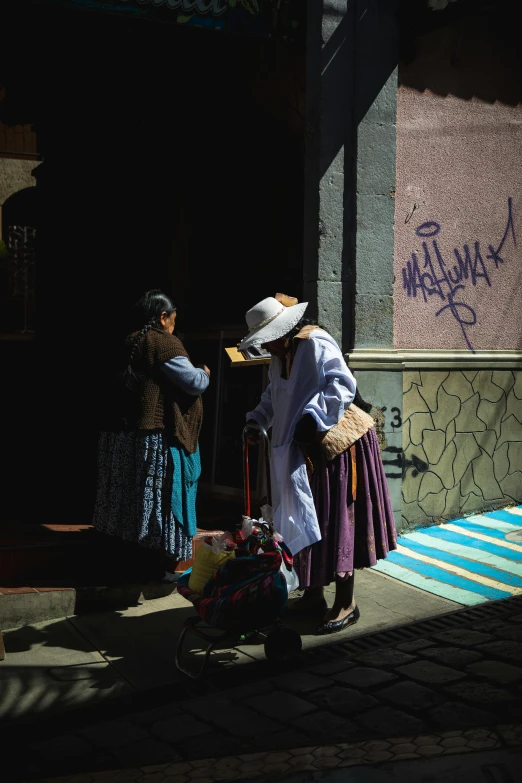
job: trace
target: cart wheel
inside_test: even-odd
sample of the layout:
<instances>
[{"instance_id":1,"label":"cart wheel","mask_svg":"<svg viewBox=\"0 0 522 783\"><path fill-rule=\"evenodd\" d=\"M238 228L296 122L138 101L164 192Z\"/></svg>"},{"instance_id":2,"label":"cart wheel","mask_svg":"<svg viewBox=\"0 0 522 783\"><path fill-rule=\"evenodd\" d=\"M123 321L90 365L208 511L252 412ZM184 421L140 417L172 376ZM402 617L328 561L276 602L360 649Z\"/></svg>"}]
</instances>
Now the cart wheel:
<instances>
[{"instance_id":1,"label":"cart wheel","mask_svg":"<svg viewBox=\"0 0 522 783\"><path fill-rule=\"evenodd\" d=\"M296 659L300 654L302 647L302 643L301 636L292 628L278 628L269 634L264 645L265 655L268 661L279 662L284 662Z\"/></svg>"}]
</instances>

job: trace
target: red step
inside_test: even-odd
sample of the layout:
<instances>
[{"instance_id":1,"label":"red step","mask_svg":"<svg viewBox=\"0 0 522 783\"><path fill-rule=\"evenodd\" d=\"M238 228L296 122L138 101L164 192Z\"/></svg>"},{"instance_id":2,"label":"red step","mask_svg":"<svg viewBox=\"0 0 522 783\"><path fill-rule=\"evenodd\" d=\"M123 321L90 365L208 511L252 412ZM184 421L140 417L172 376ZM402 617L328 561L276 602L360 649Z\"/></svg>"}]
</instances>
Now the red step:
<instances>
[{"instance_id":1,"label":"red step","mask_svg":"<svg viewBox=\"0 0 522 783\"><path fill-rule=\"evenodd\" d=\"M134 544L128 544L115 537L98 533L92 525L23 524L12 522L0 522L0 591L17 589L38 590L124 584L159 580L163 575L163 556L159 552ZM194 538L194 552L199 547L203 539L219 529L214 520L220 520L219 516L200 520L205 526ZM178 564L177 571L183 571L192 566L192 560Z\"/></svg>"}]
</instances>

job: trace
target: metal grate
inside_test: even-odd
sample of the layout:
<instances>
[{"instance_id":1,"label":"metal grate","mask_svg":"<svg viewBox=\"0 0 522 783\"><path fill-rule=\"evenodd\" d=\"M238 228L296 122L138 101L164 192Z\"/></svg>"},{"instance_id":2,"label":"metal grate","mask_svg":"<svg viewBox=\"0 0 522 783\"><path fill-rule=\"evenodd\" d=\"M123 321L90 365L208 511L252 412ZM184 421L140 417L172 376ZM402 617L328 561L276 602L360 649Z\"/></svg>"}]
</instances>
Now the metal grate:
<instances>
[{"instance_id":1,"label":"metal grate","mask_svg":"<svg viewBox=\"0 0 522 783\"><path fill-rule=\"evenodd\" d=\"M347 653L356 653L376 648L389 647L424 636L428 636L439 632L457 627L464 627L482 621L500 618L522 611L522 596L514 596L507 599L486 603L478 607L468 608L452 612L445 615L416 622L384 631L361 636L348 642L333 643L323 648L317 648L303 654L304 659L313 653L315 657L319 656L324 660L328 651L329 657L338 657Z\"/></svg>"}]
</instances>

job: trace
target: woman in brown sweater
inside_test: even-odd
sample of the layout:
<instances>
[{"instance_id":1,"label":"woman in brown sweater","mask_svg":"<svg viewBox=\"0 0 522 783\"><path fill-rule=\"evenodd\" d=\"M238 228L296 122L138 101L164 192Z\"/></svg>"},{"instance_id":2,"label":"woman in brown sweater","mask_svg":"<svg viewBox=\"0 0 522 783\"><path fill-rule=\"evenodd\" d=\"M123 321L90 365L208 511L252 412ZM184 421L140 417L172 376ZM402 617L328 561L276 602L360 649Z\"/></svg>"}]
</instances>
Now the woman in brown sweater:
<instances>
[{"instance_id":1,"label":"woman in brown sweater","mask_svg":"<svg viewBox=\"0 0 522 783\"><path fill-rule=\"evenodd\" d=\"M201 471L198 442L203 410L201 395L208 386L210 373L205 365L193 366L183 345L174 334L176 308L168 297L159 290L152 290L143 295L135 307L136 323L140 328L129 335L124 343L128 365L121 376L120 391L116 398L114 412L118 425L101 433L98 457L98 486L93 525L99 530L147 547L162 550L167 557L166 578L173 572L175 563L189 559L192 554L192 538L196 531L196 516L195 505L198 481Z\"/></svg>"}]
</instances>

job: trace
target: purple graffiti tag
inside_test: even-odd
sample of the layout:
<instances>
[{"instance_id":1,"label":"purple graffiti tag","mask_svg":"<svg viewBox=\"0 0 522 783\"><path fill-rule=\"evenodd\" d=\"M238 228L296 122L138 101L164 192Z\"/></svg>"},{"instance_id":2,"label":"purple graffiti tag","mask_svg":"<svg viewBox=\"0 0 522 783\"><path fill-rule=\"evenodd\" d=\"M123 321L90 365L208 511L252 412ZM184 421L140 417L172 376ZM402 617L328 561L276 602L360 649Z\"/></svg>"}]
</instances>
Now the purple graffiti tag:
<instances>
[{"instance_id":1,"label":"purple graffiti tag","mask_svg":"<svg viewBox=\"0 0 522 783\"><path fill-rule=\"evenodd\" d=\"M446 303L434 313L438 317L447 312L451 314L459 326L468 349L475 354L467 330L477 324L477 316L473 307L461 300L469 280L474 287L482 279L488 287L492 286L479 241L464 244L461 251L455 246L453 253L456 262L450 267L444 258L436 238L441 230L440 224L434 221L429 221L417 226L416 235L422 238L422 250L423 260L419 264L419 255L415 252L411 252L411 257L402 268L403 287L408 297L416 298L419 291L426 304L429 297L435 297ZM509 197L507 222L501 241L495 249L492 244L488 244L488 252L485 257L487 261L493 262L496 270L504 261L503 252L505 244L510 233L515 247L517 246L514 223L512 197ZM431 240L429 245L427 239Z\"/></svg>"}]
</instances>

